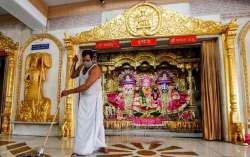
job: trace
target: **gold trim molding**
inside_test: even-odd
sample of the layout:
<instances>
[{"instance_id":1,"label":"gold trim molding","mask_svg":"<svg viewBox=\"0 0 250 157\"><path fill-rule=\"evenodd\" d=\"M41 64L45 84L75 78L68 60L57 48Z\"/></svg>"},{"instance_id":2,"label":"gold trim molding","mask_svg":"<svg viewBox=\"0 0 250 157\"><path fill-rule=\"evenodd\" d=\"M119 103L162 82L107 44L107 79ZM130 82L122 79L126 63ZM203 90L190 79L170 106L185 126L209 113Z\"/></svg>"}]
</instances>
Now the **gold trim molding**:
<instances>
[{"instance_id":1,"label":"gold trim molding","mask_svg":"<svg viewBox=\"0 0 250 157\"><path fill-rule=\"evenodd\" d=\"M0 50L3 50L7 52L14 51L16 51L18 48L19 44L14 42L12 39L6 36L4 36L0 31Z\"/></svg>"},{"instance_id":2,"label":"gold trim molding","mask_svg":"<svg viewBox=\"0 0 250 157\"><path fill-rule=\"evenodd\" d=\"M157 37L165 36L190 35L211 35L220 34L226 30L227 26L215 21L206 21L193 17L189 17L180 15L179 13L161 8L150 3L140 3L131 8L126 11L120 16L113 18L111 21L104 24L96 27L88 31L82 32L71 37L67 40L71 40L75 44L80 44L84 43L104 40L123 39L129 39L133 38L154 36Z\"/></svg>"},{"instance_id":3,"label":"gold trim molding","mask_svg":"<svg viewBox=\"0 0 250 157\"><path fill-rule=\"evenodd\" d=\"M3 118L2 128L1 129L4 134L10 134L12 130L11 124L13 105L13 99L15 79L16 60L16 56L19 45L19 44L14 42L11 38L4 36L0 31L0 50L5 51L7 54L7 67L8 69L6 77L6 84L5 97L4 95L5 101L5 107L4 109L2 118Z\"/></svg>"},{"instance_id":4,"label":"gold trim molding","mask_svg":"<svg viewBox=\"0 0 250 157\"><path fill-rule=\"evenodd\" d=\"M226 88L227 92L226 94L228 102L228 126L228 132L229 140L234 143L234 137L238 136L236 130L241 130L243 134L244 132L239 127L243 123L240 117L240 113L239 102L237 99L239 95L238 89L237 76L236 59L235 50L236 36L238 28L239 27L237 23L236 19L233 19L228 25L228 27L226 31L223 35L224 51L224 62L225 72ZM240 141L243 142L245 141Z\"/></svg>"},{"instance_id":5,"label":"gold trim molding","mask_svg":"<svg viewBox=\"0 0 250 157\"><path fill-rule=\"evenodd\" d=\"M247 51L246 47L247 45L246 41L247 39L247 35L250 31L250 21L248 21L244 27L242 29L240 33L239 40L240 48L242 55L242 59L241 57L242 62L243 74L243 80L244 86L243 84L244 92L244 96L247 112L248 125L250 125L250 98L248 85L249 85L248 79L249 79L248 73L249 67L248 69L247 56Z\"/></svg>"},{"instance_id":6,"label":"gold trim molding","mask_svg":"<svg viewBox=\"0 0 250 157\"><path fill-rule=\"evenodd\" d=\"M18 80L16 96L16 119L19 114L20 110L20 96L21 88L22 74L22 69L24 61L23 60L23 56L25 52L25 51L28 47L33 41L47 39L51 40L55 43L59 50L59 56L58 75L58 79L57 84L58 82L57 93L57 107L59 107L60 103L61 84L62 66L62 58L63 46L61 42L54 36L50 34L38 34L31 36L24 44L21 49L21 52L18 59ZM59 113L58 111L57 120L59 120Z\"/></svg>"}]
</instances>

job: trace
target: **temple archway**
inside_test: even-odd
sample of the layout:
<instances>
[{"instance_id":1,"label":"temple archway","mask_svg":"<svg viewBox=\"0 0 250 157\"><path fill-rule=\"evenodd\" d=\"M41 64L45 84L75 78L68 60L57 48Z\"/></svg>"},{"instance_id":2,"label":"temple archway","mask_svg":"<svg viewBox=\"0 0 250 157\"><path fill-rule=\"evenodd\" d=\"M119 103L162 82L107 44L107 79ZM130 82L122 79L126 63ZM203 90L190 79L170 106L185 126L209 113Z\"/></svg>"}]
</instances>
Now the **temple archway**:
<instances>
[{"instance_id":1,"label":"temple archway","mask_svg":"<svg viewBox=\"0 0 250 157\"><path fill-rule=\"evenodd\" d=\"M67 74L66 88L70 88L74 87L74 81L68 76L70 75L69 70L72 64L72 59L74 55L78 53L78 48L83 49L86 47L96 49L101 42L102 48L97 51L101 53L110 52L106 49L112 49L112 52L117 51L121 53L129 50L125 50L126 44L130 47L140 46L139 50L141 51L148 47L153 46L157 50L157 43L161 42L174 50L176 44L180 44L182 48L189 45L195 45L200 43L200 47L204 46L207 40L212 41L216 40L217 41L223 42L223 50L219 50L220 54L223 58L224 62L222 62L220 66L223 80L226 85L223 89L226 96L226 100L224 100L224 111L228 116L226 122L224 122L228 129L228 136L230 141L234 135L233 129L238 126L233 124L241 123L238 110L239 106L237 99L238 96L237 87L235 63L235 49L234 45L236 32L238 27L235 20L225 25L214 21L206 21L192 17L186 17L174 12L161 8L149 3L140 3L127 10L121 15L102 25L96 27L88 31L82 32L73 36L69 36L65 33L65 43L68 53ZM155 60L160 62L156 63L161 65L160 60L162 59L171 65L175 65L177 69L187 70L187 76L192 79L193 70L197 68L197 63L187 64L182 60L178 58L176 60L176 55L171 55L171 53L165 53L161 59L158 55ZM67 96L66 99L65 122L72 131L74 128L73 123L74 119L73 112L73 96ZM106 73L109 69L116 69L111 62L102 62L103 71ZM144 58L141 62L135 64L149 66L152 62L146 62ZM189 78L189 88L192 88L192 80ZM124 122L124 126L130 125L129 122ZM130 60L136 59L136 57L129 57ZM206 51L205 47L202 51ZM124 65L124 61L120 66ZM72 134L68 136L74 136ZM134 41L138 43L133 43Z\"/></svg>"}]
</instances>

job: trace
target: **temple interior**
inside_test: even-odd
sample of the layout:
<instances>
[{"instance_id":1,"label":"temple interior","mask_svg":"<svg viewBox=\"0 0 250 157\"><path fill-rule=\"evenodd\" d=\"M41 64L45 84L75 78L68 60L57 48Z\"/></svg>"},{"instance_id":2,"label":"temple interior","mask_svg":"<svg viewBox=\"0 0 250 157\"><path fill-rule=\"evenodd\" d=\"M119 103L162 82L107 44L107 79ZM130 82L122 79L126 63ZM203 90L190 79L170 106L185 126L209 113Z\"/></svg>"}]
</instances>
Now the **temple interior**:
<instances>
[{"instance_id":1,"label":"temple interior","mask_svg":"<svg viewBox=\"0 0 250 157\"><path fill-rule=\"evenodd\" d=\"M244 0L81 0L0 0L0 153L0 157L77 157L83 155L89 157L144 157L250 157L250 43L250 0ZM80 153L88 150L92 150L87 153Z\"/></svg>"}]
</instances>

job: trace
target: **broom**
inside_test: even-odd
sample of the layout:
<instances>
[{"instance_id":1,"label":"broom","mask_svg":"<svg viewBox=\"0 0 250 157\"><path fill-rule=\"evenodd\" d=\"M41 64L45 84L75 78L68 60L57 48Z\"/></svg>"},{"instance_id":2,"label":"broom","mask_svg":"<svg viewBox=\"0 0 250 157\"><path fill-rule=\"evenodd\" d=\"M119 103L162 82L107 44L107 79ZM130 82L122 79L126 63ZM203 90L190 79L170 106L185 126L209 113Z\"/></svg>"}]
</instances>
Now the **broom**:
<instances>
[{"instance_id":1,"label":"broom","mask_svg":"<svg viewBox=\"0 0 250 157\"><path fill-rule=\"evenodd\" d=\"M59 111L59 104L56 111L56 112L51 123L49 128L45 139L43 145L39 150L39 151L34 154L25 154L20 157L44 157L44 152L46 145L48 141L48 139L53 127L53 123L55 122L57 115L57 114Z\"/></svg>"}]
</instances>

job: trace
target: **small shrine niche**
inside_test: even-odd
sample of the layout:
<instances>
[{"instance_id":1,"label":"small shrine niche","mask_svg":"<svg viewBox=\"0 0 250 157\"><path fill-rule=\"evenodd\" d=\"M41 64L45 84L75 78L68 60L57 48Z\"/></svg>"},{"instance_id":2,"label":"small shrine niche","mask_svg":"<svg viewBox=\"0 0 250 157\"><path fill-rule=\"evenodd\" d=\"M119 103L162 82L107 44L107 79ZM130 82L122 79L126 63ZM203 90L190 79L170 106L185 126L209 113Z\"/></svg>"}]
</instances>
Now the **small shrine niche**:
<instances>
[{"instance_id":1,"label":"small shrine niche","mask_svg":"<svg viewBox=\"0 0 250 157\"><path fill-rule=\"evenodd\" d=\"M191 48L189 49L157 50L149 51L140 51L116 53L102 53L98 55L98 61L101 65L104 72L103 82L104 92L104 107L105 127L109 129L137 129L141 128L158 129L167 129L171 131L188 132L201 132L200 95L200 72L199 68L200 62L200 55L199 48Z\"/></svg>"}]
</instances>

